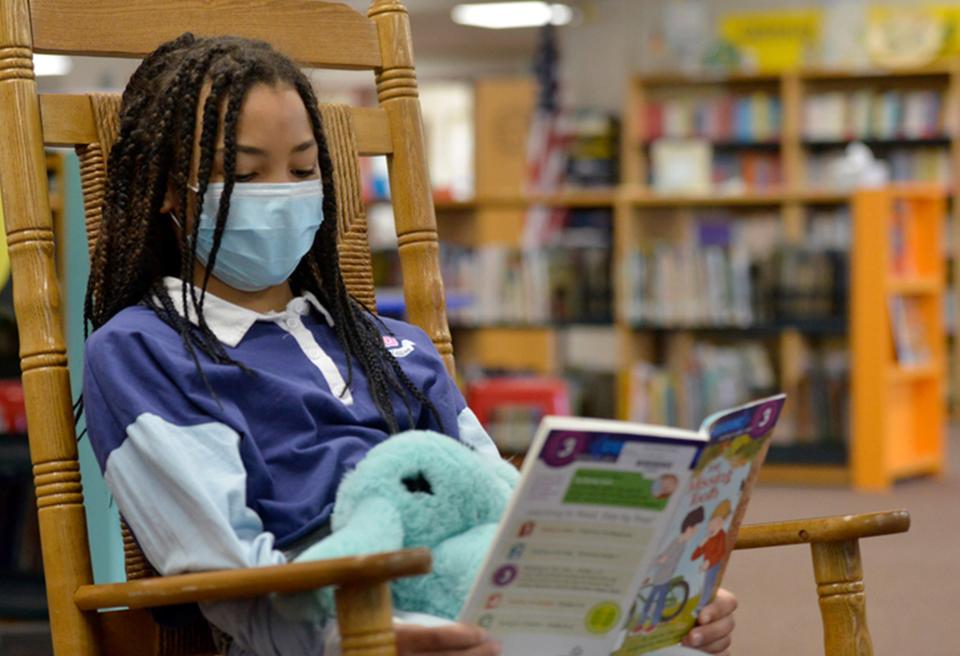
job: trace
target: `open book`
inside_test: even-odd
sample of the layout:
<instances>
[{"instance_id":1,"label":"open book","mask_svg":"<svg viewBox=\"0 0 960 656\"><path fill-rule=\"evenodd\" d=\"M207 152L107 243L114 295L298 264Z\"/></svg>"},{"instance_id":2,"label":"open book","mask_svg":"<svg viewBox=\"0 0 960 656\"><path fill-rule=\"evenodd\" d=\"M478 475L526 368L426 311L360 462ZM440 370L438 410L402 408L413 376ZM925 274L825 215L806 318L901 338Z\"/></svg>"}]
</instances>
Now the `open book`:
<instances>
[{"instance_id":1,"label":"open book","mask_svg":"<svg viewBox=\"0 0 960 656\"><path fill-rule=\"evenodd\" d=\"M547 416L542 422L525 460L519 484L460 616L460 621L480 625L501 641L506 655L537 654L548 656L607 654L630 656L678 643L694 624L697 613L716 593L754 482L785 399L782 394L710 416L698 432L616 421Z\"/></svg>"}]
</instances>

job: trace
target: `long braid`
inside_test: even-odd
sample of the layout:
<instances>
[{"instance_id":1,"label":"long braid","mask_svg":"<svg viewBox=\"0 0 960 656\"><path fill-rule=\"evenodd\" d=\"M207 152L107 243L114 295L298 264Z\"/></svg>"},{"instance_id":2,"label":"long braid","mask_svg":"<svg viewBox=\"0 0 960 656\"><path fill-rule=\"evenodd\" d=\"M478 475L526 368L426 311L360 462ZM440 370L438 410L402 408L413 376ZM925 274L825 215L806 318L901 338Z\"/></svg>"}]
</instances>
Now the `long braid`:
<instances>
[{"instance_id":1,"label":"long braid","mask_svg":"<svg viewBox=\"0 0 960 656\"><path fill-rule=\"evenodd\" d=\"M408 393L430 412L438 426L442 423L437 409L406 374L395 357L386 349L372 313L348 294L339 267L339 259L334 235L331 239L316 239L314 248L319 251L313 259L327 265L313 269L322 275L315 283L320 284L327 297L334 297L335 325L343 327L343 334L338 334L342 343L350 342L356 349L360 363L368 377L376 378L377 382L371 385L371 390L382 391L383 395L375 400L382 415L394 415L389 391L397 393L405 406L411 427L415 424L408 398ZM295 86L308 111L318 146L318 160L325 183L324 200L335 197L333 186L333 166L312 86L304 79L295 81ZM336 205L324 205L324 215L331 218L320 227L336 232ZM309 272L311 267L300 266ZM326 180L330 188L326 189Z\"/></svg>"},{"instance_id":2,"label":"long braid","mask_svg":"<svg viewBox=\"0 0 960 656\"><path fill-rule=\"evenodd\" d=\"M325 218L311 248L289 280L294 293L311 292L327 305L347 361L347 387L353 383L355 363L363 370L375 406L391 433L400 430L392 402L398 397L406 410L408 428L416 425L410 400L416 400L440 423L438 410L405 374L396 358L387 350L380 335L385 325L349 295L340 272L337 245L337 209L332 164L314 94L305 76L292 62L262 42L232 37L198 38L186 34L157 48L137 69L124 93L118 139L109 157L110 170L99 242L96 246L84 305L85 329L97 329L124 308L141 302L152 308L162 320L178 332L201 377L206 381L199 358L200 352L214 362L239 366L228 354L205 321L203 306L207 284L215 264L229 212L231 192L235 183L236 127L246 94L253 85L287 83L295 88L306 106L317 145ZM224 144L224 181L211 248L199 294L193 284L200 211L208 186L220 129ZM204 84L210 87L200 115L199 156L196 203L189 203L190 148L196 138L198 106ZM169 188L175 192L184 230L174 231L171 218L158 214ZM182 281L179 310L162 281L166 275L178 275ZM227 103L221 122L220 110Z\"/></svg>"}]
</instances>

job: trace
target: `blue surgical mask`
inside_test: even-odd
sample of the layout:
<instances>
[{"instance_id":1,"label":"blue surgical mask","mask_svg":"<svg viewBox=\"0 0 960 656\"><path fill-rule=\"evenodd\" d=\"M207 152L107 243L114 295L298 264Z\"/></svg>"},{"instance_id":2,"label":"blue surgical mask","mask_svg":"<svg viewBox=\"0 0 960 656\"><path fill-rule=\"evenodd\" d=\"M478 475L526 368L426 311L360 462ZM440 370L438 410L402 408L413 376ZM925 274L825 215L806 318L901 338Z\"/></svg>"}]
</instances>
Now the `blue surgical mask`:
<instances>
[{"instance_id":1,"label":"blue surgical mask","mask_svg":"<svg viewBox=\"0 0 960 656\"><path fill-rule=\"evenodd\" d=\"M212 274L231 287L245 291L259 291L286 281L313 244L314 238L323 220L322 207L323 196L320 181L316 179L293 183L238 183L233 186L229 212ZM206 191L200 216L196 251L198 259L206 266L213 244L213 239L223 183L210 183Z\"/></svg>"}]
</instances>

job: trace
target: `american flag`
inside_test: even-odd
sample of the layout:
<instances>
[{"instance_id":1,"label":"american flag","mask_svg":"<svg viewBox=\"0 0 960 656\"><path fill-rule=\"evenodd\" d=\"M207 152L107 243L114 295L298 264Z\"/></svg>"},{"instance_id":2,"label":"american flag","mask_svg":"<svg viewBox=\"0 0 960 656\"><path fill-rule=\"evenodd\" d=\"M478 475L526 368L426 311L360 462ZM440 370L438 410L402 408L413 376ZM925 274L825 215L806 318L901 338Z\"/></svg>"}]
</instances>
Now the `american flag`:
<instances>
[{"instance_id":1,"label":"american flag","mask_svg":"<svg viewBox=\"0 0 960 656\"><path fill-rule=\"evenodd\" d=\"M555 25L548 23L542 27L534 63L534 68L539 88L537 102L532 119L527 146L527 190L532 195L548 195L559 190L564 180L566 170L569 135L565 128L562 113L559 106L557 73L559 60ZM567 210L534 204L529 207L526 217L523 237L525 249L536 249L550 240L552 235L562 226Z\"/></svg>"}]
</instances>

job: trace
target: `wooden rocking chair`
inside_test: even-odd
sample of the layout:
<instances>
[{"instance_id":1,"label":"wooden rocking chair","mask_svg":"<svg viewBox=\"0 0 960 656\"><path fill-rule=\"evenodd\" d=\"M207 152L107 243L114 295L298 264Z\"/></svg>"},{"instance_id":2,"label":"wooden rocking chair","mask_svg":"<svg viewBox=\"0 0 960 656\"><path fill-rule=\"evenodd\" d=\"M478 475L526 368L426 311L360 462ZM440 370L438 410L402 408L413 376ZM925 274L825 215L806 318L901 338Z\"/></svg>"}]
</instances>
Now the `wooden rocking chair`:
<instances>
[{"instance_id":1,"label":"wooden rocking chair","mask_svg":"<svg viewBox=\"0 0 960 656\"><path fill-rule=\"evenodd\" d=\"M234 34L267 40L298 61L309 67L364 69L375 72L379 108L322 107L336 171L342 266L350 291L372 307L373 289L363 204L359 194L357 156L387 154L409 318L429 334L452 372L454 364L438 262L438 240L426 164L408 17L400 0L372 0L366 17L341 4L309 0L235 0L227 6L203 0L3 0L0 7L0 189L10 253L47 592L55 651L57 655L208 654L213 650L207 627L172 630L158 626L146 609L188 603L306 590L336 584L339 626L345 655L384 656L395 653L388 582L393 578L425 573L431 564L428 551L418 550L331 561L156 578L130 535L126 535L128 583L93 585L73 418L43 150L44 145L75 146L80 154L90 247L97 238L107 155L116 135L117 97L91 95L38 95L32 62L33 52L139 57L186 30L201 34ZM811 542L829 656L872 654L865 618L858 538L907 530L910 520L905 512L861 516L792 522L744 528L737 546L743 548Z\"/></svg>"}]
</instances>

